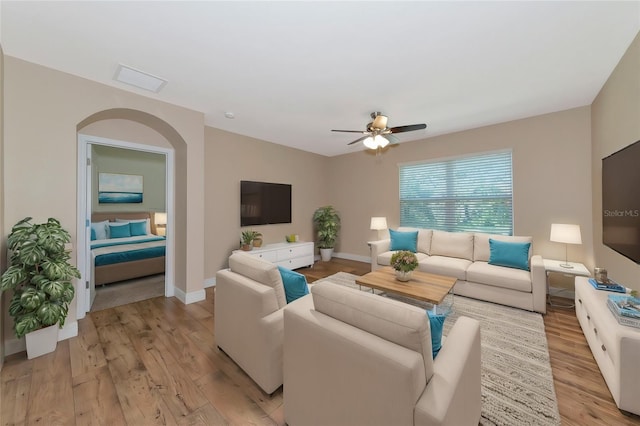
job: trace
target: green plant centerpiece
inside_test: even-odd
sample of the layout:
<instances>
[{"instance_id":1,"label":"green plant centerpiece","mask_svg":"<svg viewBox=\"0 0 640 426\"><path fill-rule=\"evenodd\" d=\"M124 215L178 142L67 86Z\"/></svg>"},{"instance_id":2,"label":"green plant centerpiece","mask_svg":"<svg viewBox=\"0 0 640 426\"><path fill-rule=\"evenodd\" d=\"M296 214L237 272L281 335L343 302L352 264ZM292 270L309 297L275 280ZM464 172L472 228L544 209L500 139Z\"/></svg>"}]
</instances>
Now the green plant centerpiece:
<instances>
[{"instance_id":1,"label":"green plant centerpiece","mask_svg":"<svg viewBox=\"0 0 640 426\"><path fill-rule=\"evenodd\" d=\"M331 259L332 254L341 225L340 216L333 206L329 205L317 209L312 218L316 231L318 247L321 252L322 260L327 261Z\"/></svg>"},{"instance_id":2,"label":"green plant centerpiece","mask_svg":"<svg viewBox=\"0 0 640 426\"><path fill-rule=\"evenodd\" d=\"M13 296L10 301L9 314L14 320L14 330L16 337L20 338L28 333L56 324L63 328L68 313L69 305L75 293L71 278L81 278L78 269L69 263L70 254L65 248L65 244L71 241L70 234L62 228L59 221L50 217L47 222L40 224L31 223L32 218L28 217L15 224L7 240L10 253L10 267L2 274L0 287L1 291L13 290Z\"/></svg>"},{"instance_id":3,"label":"green plant centerpiece","mask_svg":"<svg viewBox=\"0 0 640 426\"><path fill-rule=\"evenodd\" d=\"M259 232L252 230L246 230L241 232L241 249L247 251L251 250L253 246L252 245L253 241L262 236Z\"/></svg>"},{"instance_id":4,"label":"green plant centerpiece","mask_svg":"<svg viewBox=\"0 0 640 426\"><path fill-rule=\"evenodd\" d=\"M418 260L416 256L413 252L405 250L401 250L394 253L391 258L390 265L395 269L396 273L396 278L400 281L410 281L412 271L418 267Z\"/></svg>"}]
</instances>

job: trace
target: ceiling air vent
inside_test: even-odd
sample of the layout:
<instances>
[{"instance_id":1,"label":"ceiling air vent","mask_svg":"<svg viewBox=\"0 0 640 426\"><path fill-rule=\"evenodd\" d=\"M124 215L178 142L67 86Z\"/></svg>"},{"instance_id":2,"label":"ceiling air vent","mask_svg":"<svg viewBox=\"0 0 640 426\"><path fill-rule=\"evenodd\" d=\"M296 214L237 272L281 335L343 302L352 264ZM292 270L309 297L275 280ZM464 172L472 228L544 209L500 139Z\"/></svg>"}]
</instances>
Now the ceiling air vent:
<instances>
[{"instance_id":1,"label":"ceiling air vent","mask_svg":"<svg viewBox=\"0 0 640 426\"><path fill-rule=\"evenodd\" d=\"M121 64L120 63L114 77L115 80L126 84L157 93L166 85L167 80L149 74Z\"/></svg>"}]
</instances>

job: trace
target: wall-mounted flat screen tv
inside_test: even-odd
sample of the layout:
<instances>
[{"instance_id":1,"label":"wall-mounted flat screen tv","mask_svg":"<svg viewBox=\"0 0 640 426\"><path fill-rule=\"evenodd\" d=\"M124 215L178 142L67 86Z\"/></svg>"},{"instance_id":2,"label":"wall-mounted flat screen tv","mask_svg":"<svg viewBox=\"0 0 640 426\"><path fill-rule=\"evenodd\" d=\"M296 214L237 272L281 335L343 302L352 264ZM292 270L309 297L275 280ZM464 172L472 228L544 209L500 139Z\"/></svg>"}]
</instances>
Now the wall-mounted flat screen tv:
<instances>
[{"instance_id":1,"label":"wall-mounted flat screen tv","mask_svg":"<svg viewBox=\"0 0 640 426\"><path fill-rule=\"evenodd\" d=\"M635 262L640 264L640 140L602 159L602 174L603 244Z\"/></svg>"},{"instance_id":2,"label":"wall-mounted flat screen tv","mask_svg":"<svg viewBox=\"0 0 640 426\"><path fill-rule=\"evenodd\" d=\"M291 223L291 200L292 188L290 184L273 183L249 181L241 181L240 195L241 201L241 226L245 226L286 223Z\"/></svg>"}]
</instances>

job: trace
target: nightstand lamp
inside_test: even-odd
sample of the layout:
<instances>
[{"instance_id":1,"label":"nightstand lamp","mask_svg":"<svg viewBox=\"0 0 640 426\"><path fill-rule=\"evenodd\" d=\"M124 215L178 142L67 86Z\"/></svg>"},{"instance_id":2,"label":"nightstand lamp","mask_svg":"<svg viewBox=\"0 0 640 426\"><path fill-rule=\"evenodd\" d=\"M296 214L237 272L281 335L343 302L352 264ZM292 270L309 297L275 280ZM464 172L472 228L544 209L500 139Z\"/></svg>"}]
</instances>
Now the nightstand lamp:
<instances>
[{"instance_id":1,"label":"nightstand lamp","mask_svg":"<svg viewBox=\"0 0 640 426\"><path fill-rule=\"evenodd\" d=\"M381 232L387 229L387 224L386 217L373 217L371 218L370 229L372 230L376 230L378 233L378 240L382 239Z\"/></svg>"},{"instance_id":2,"label":"nightstand lamp","mask_svg":"<svg viewBox=\"0 0 640 426\"><path fill-rule=\"evenodd\" d=\"M567 250L568 244L582 244L580 228L579 225L567 224L551 224L550 241L555 242L565 243L565 263L560 265L561 267L569 269L574 267L568 263Z\"/></svg>"},{"instance_id":3,"label":"nightstand lamp","mask_svg":"<svg viewBox=\"0 0 640 426\"><path fill-rule=\"evenodd\" d=\"M157 235L162 236L166 236L167 212L157 212L155 213L154 222L155 222Z\"/></svg>"}]
</instances>

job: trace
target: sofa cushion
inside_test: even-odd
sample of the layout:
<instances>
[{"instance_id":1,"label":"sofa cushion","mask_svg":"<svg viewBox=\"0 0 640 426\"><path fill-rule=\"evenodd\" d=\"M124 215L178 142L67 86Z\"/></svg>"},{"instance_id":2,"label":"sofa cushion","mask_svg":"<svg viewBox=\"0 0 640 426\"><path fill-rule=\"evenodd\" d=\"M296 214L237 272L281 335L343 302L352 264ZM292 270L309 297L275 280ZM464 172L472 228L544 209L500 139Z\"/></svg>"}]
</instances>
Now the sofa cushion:
<instances>
[{"instance_id":1,"label":"sofa cushion","mask_svg":"<svg viewBox=\"0 0 640 426\"><path fill-rule=\"evenodd\" d=\"M287 305L284 287L280 273L276 265L262 259L240 252L232 254L229 258L229 267L231 271L237 273L274 289L279 309Z\"/></svg>"},{"instance_id":2,"label":"sofa cushion","mask_svg":"<svg viewBox=\"0 0 640 426\"><path fill-rule=\"evenodd\" d=\"M451 276L461 280L468 280L466 272L468 267L473 263L469 260L452 257L436 256L430 256L419 262L418 269L421 271L440 275Z\"/></svg>"},{"instance_id":3,"label":"sofa cushion","mask_svg":"<svg viewBox=\"0 0 640 426\"><path fill-rule=\"evenodd\" d=\"M467 272L467 281L473 283L478 283L525 292L532 293L531 272L523 270L493 265L481 261L477 261L468 267Z\"/></svg>"},{"instance_id":4,"label":"sofa cushion","mask_svg":"<svg viewBox=\"0 0 640 426\"><path fill-rule=\"evenodd\" d=\"M418 231L417 248L417 252L424 253L428 255L431 253L431 248L432 230L430 229L413 228L405 227L400 227L396 230L404 232L414 231Z\"/></svg>"},{"instance_id":5,"label":"sofa cushion","mask_svg":"<svg viewBox=\"0 0 640 426\"><path fill-rule=\"evenodd\" d=\"M489 264L494 265L520 269L529 271L529 259L528 254L530 249L531 243L517 242L507 242L489 239L490 249L490 255Z\"/></svg>"},{"instance_id":6,"label":"sofa cushion","mask_svg":"<svg viewBox=\"0 0 640 426\"><path fill-rule=\"evenodd\" d=\"M532 243L533 239L529 236L511 236L480 233L474 233L474 255L473 259L476 261L481 261L488 262L490 258L490 250L489 239L493 239L498 241L528 243ZM532 245L529 250L528 257L530 259L532 255Z\"/></svg>"},{"instance_id":7,"label":"sofa cushion","mask_svg":"<svg viewBox=\"0 0 640 426\"><path fill-rule=\"evenodd\" d=\"M433 230L430 255L451 257L463 259L472 260L474 252L474 234L466 232L450 232L435 230Z\"/></svg>"},{"instance_id":8,"label":"sofa cushion","mask_svg":"<svg viewBox=\"0 0 640 426\"><path fill-rule=\"evenodd\" d=\"M390 260L395 251L386 251L388 252L381 253L377 258L377 263L380 265L386 266L390 266ZM425 259L429 257L425 254L420 252L415 253L415 254L419 262Z\"/></svg>"},{"instance_id":9,"label":"sofa cushion","mask_svg":"<svg viewBox=\"0 0 640 426\"><path fill-rule=\"evenodd\" d=\"M381 338L422 354L424 360L426 380L429 381L433 373L433 366L430 327L424 310L404 303L325 281L315 285L311 288L315 310L338 320L344 322Z\"/></svg>"},{"instance_id":10,"label":"sofa cushion","mask_svg":"<svg viewBox=\"0 0 640 426\"><path fill-rule=\"evenodd\" d=\"M417 243L418 231L408 232L394 231L396 230L389 229L390 237L390 251L407 250L415 253L417 250Z\"/></svg>"},{"instance_id":11,"label":"sofa cushion","mask_svg":"<svg viewBox=\"0 0 640 426\"><path fill-rule=\"evenodd\" d=\"M287 304L305 295L309 294L309 291L306 279L304 275L278 265L278 267L284 286Z\"/></svg>"}]
</instances>

